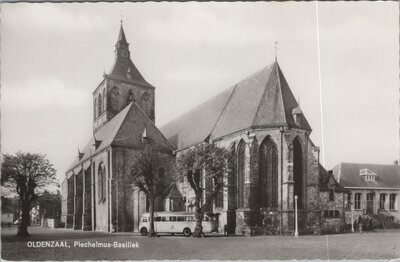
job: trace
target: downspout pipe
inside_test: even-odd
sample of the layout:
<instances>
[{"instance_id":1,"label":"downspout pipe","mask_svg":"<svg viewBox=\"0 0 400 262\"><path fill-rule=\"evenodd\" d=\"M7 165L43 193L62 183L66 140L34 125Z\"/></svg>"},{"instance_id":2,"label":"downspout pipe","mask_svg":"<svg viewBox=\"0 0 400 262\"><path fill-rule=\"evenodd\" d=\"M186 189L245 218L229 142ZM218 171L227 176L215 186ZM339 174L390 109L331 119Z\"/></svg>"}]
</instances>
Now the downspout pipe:
<instances>
[{"instance_id":1,"label":"downspout pipe","mask_svg":"<svg viewBox=\"0 0 400 262\"><path fill-rule=\"evenodd\" d=\"M281 151L281 157L280 155L281 160L280 167L281 177L280 190L280 222L280 235L282 235L283 219L283 140L284 128L283 125L280 129Z\"/></svg>"}]
</instances>

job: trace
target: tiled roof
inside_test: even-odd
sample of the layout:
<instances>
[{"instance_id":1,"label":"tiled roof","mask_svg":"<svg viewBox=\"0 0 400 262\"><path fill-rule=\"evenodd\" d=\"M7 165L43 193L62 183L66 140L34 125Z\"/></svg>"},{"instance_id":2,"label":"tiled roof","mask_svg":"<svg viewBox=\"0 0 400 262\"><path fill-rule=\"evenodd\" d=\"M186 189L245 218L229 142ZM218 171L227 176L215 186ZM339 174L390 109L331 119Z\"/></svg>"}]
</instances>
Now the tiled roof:
<instances>
[{"instance_id":1,"label":"tiled roof","mask_svg":"<svg viewBox=\"0 0 400 262\"><path fill-rule=\"evenodd\" d=\"M143 77L131 60L129 57L117 57L115 60L114 64L111 69L109 74L106 75L109 77L125 81L131 81L147 86L151 86ZM131 78L127 77L128 73L128 69L130 72Z\"/></svg>"},{"instance_id":2,"label":"tiled roof","mask_svg":"<svg viewBox=\"0 0 400 262\"><path fill-rule=\"evenodd\" d=\"M222 112L224 107L231 95L234 87L228 89L202 104L189 111L180 117L172 121L160 128L161 132L179 149L188 147L203 141L208 137L210 133Z\"/></svg>"},{"instance_id":3,"label":"tiled roof","mask_svg":"<svg viewBox=\"0 0 400 262\"><path fill-rule=\"evenodd\" d=\"M396 165L387 165L371 164L349 163L341 163L333 168L333 173L337 181L346 188L349 187L374 188L400 188L400 166ZM360 175L360 170L365 168L369 169L376 174L375 181L366 181L363 176Z\"/></svg>"},{"instance_id":4,"label":"tiled roof","mask_svg":"<svg viewBox=\"0 0 400 262\"><path fill-rule=\"evenodd\" d=\"M311 131L311 128L304 116L300 125L296 124L291 111L298 106L298 105L281 71L277 62L276 62L243 80L234 86L226 90L178 118L159 128L173 144L179 149L183 149L204 141L208 136L212 139L218 139L224 136L240 130L261 127L274 127L283 125L305 129Z\"/></svg>"},{"instance_id":5,"label":"tiled roof","mask_svg":"<svg viewBox=\"0 0 400 262\"><path fill-rule=\"evenodd\" d=\"M121 111L108 122L98 130L90 140L82 152L84 155L80 160L76 159L68 170L68 171L89 159L92 155L96 154L111 145L118 146L126 146L139 148L143 148L144 144L142 140L142 136L144 129L146 129L147 137L147 143L149 143L153 149L160 152L171 153L174 148L171 144L157 128L154 124L136 104L137 103L132 102ZM94 149L95 139L101 142L97 149Z\"/></svg>"}]
</instances>

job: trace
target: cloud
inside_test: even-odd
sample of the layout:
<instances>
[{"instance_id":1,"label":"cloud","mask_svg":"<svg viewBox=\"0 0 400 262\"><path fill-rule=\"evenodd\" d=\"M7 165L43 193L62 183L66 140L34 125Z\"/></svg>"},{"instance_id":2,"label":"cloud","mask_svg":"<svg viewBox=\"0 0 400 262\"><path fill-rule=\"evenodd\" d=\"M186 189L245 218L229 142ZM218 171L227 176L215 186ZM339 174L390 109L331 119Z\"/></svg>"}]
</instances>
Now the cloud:
<instances>
[{"instance_id":1,"label":"cloud","mask_svg":"<svg viewBox=\"0 0 400 262\"><path fill-rule=\"evenodd\" d=\"M66 5L58 5L47 3L48 4L43 3L39 4L32 4L10 5L5 6L2 11L4 17L2 20L4 24L20 29L33 30L37 29L42 30L44 27L46 30L57 31L88 32L101 28L106 28L107 24L101 16L92 13L90 14L78 14L73 12L73 10L68 10Z\"/></svg>"},{"instance_id":2,"label":"cloud","mask_svg":"<svg viewBox=\"0 0 400 262\"><path fill-rule=\"evenodd\" d=\"M40 108L64 107L78 107L90 103L90 95L86 91L73 88L67 88L63 82L53 77L47 78L37 78L29 80L20 86L6 84L2 86L2 102L3 106L11 108L20 108L28 110Z\"/></svg>"},{"instance_id":3,"label":"cloud","mask_svg":"<svg viewBox=\"0 0 400 262\"><path fill-rule=\"evenodd\" d=\"M165 42L181 42L185 44L236 44L244 45L250 43L255 43L266 42L270 40L271 34L270 30L265 30L261 32L256 28L247 26L244 17L239 17L240 21L235 21L231 18L221 17L212 12L205 5L186 5L185 8L175 8L168 17L157 17L148 21L145 25L146 27L145 32L154 32L154 34L147 34L148 37L154 38L154 41Z\"/></svg>"}]
</instances>

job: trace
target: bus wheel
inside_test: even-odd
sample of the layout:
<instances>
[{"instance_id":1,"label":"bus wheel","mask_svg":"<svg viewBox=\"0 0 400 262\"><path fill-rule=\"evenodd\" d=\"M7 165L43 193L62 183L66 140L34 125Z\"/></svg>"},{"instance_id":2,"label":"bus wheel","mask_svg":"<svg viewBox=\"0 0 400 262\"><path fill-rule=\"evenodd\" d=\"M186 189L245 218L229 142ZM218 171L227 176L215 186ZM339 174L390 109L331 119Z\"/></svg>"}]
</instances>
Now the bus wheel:
<instances>
[{"instance_id":1,"label":"bus wheel","mask_svg":"<svg viewBox=\"0 0 400 262\"><path fill-rule=\"evenodd\" d=\"M140 232L142 236L147 236L148 235L148 231L147 228L143 227L144 228L141 228Z\"/></svg>"},{"instance_id":2,"label":"bus wheel","mask_svg":"<svg viewBox=\"0 0 400 262\"><path fill-rule=\"evenodd\" d=\"M191 234L191 230L189 228L185 228L183 231L184 236L189 237Z\"/></svg>"}]
</instances>

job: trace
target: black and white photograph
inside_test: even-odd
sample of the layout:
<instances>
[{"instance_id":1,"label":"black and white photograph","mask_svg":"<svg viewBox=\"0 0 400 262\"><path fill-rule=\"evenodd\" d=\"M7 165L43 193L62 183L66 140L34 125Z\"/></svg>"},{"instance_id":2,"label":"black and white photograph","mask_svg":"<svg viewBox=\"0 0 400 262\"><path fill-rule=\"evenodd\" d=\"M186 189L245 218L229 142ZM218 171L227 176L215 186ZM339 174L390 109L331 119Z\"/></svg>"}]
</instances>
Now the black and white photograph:
<instances>
[{"instance_id":1,"label":"black and white photograph","mask_svg":"<svg viewBox=\"0 0 400 262\"><path fill-rule=\"evenodd\" d=\"M236 260L373 260L387 261L400 259L400 169L399 1L222 2L145 2L6 2L1 4L0 46L1 96L1 259L9 261Z\"/></svg>"}]
</instances>

